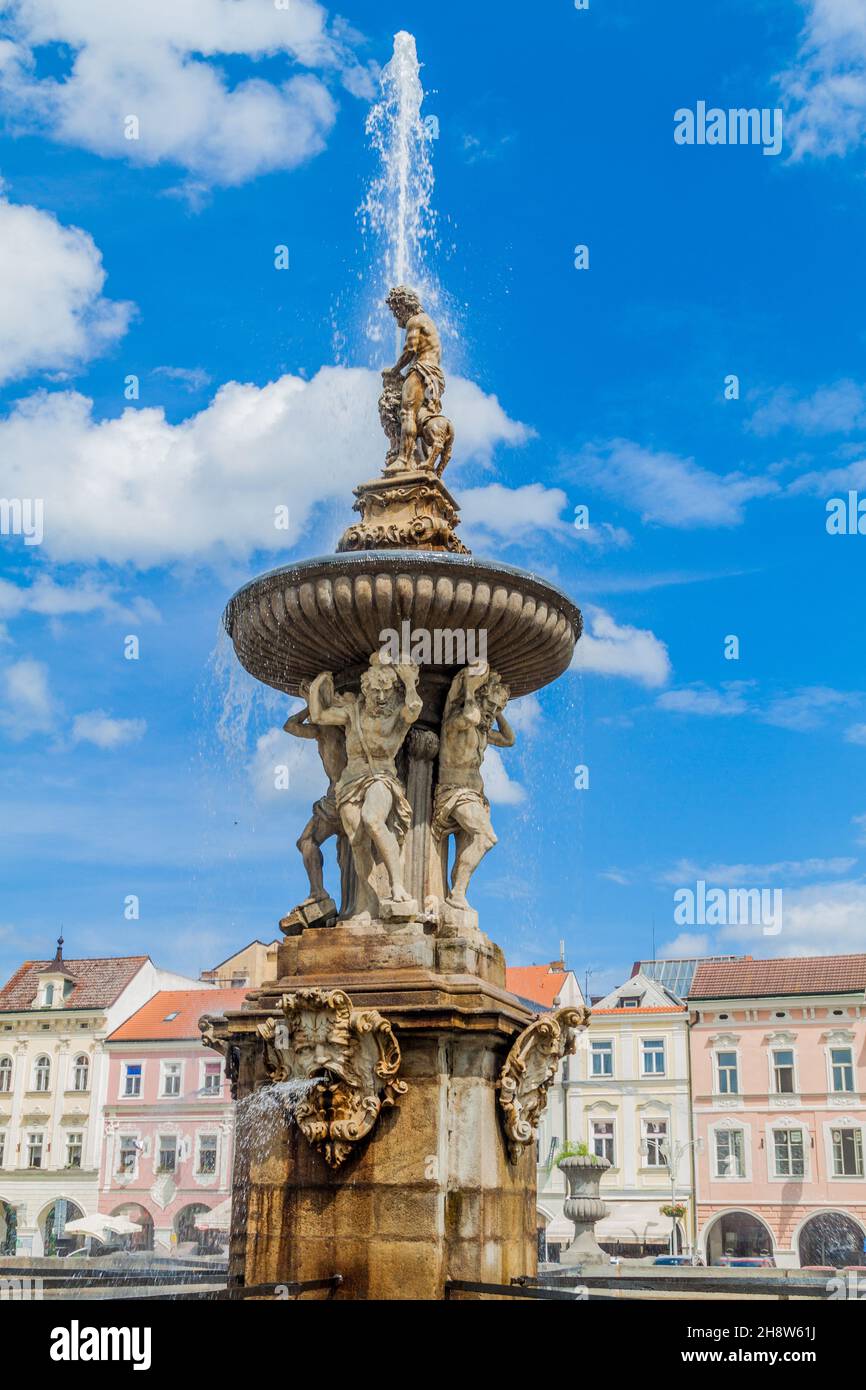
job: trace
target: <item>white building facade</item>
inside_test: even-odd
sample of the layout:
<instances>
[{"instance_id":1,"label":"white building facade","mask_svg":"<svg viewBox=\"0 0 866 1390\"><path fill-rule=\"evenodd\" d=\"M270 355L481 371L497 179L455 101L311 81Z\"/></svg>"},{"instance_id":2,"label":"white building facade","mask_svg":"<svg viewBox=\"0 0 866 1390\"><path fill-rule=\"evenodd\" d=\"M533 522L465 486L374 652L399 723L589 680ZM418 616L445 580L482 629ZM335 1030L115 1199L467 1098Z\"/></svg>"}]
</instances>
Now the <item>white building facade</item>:
<instances>
[{"instance_id":1,"label":"white building facade","mask_svg":"<svg viewBox=\"0 0 866 1390\"><path fill-rule=\"evenodd\" d=\"M540 1253L554 1260L572 1238L573 1226L562 1214L567 1187L555 1160L564 1145L581 1144L612 1163L601 1182L600 1196L610 1207L609 1215L596 1225L596 1237L604 1250L624 1258L643 1258L669 1252L674 1221L677 1253L690 1253L694 1236L693 1139L690 1102L688 1012L683 1002L658 983L638 974L594 1005L589 1028L582 1034L576 1055L564 1059L548 1097L548 1105L539 1130L538 1207ZM678 1218L662 1213L661 1207L676 1204L684 1209Z\"/></svg>"}]
</instances>

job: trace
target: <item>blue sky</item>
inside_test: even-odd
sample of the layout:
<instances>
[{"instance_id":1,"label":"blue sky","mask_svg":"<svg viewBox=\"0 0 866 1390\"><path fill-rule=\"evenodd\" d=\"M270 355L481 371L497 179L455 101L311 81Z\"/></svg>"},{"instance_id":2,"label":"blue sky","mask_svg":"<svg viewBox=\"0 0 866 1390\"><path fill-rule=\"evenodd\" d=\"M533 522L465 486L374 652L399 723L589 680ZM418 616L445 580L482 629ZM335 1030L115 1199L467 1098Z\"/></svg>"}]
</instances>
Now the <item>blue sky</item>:
<instances>
[{"instance_id":1,"label":"blue sky","mask_svg":"<svg viewBox=\"0 0 866 1390\"><path fill-rule=\"evenodd\" d=\"M488 777L499 844L472 882L483 925L516 964L555 958L564 937L569 963L601 993L652 947L768 955L866 948L866 685L863 654L865 537L827 535L826 500L866 486L866 381L863 292L866 19L860 0L570 4L543 6L342 4L339 14L298 0L285 12L262 0L156 1L122 15L106 0L0 5L0 497L44 499L43 544L0 536L0 747L3 761L0 974L50 950L62 922L69 955L148 952L160 963L196 974L254 937L271 940L279 918L305 891L295 844L321 773L279 730L291 702L250 688L218 634L221 609L238 584L275 564L329 550L350 518L351 486L381 464L376 375L391 351L362 331L383 279L378 248L363 242L356 213L376 165L363 128L396 29L413 30L439 138L432 143L439 242L427 262L456 310L445 362L458 445L448 474L474 551L545 571L585 609L582 667L516 710L521 739ZM784 889L783 932L675 925L673 892L702 878L719 885ZM673 112L697 104L783 109L785 142L777 158L754 146L677 146ZM293 767L289 792L267 795L267 769L282 756ZM291 508L289 534L272 527L277 502ZM570 524L578 503L590 506L589 532ZM575 765L590 767L590 789L573 788ZM589 245L590 269L574 269L575 245ZM123 135L128 113L140 114L139 140ZM274 270L277 244L289 247L290 270ZM126 636L139 637L139 660L123 659ZM726 636L739 637L739 661L724 659ZM728 375L739 377L739 400L723 397ZM127 896L139 897L139 919L124 918Z\"/></svg>"}]
</instances>

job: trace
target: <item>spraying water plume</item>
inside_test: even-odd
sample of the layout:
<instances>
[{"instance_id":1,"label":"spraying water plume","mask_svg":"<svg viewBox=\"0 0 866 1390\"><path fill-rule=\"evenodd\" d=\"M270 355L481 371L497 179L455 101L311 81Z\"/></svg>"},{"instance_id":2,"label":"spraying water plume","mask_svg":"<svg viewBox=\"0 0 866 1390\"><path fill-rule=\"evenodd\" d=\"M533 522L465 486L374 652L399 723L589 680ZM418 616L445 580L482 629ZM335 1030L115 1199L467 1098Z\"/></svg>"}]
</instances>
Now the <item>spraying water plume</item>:
<instances>
[{"instance_id":1,"label":"spraying water plume","mask_svg":"<svg viewBox=\"0 0 866 1390\"><path fill-rule=\"evenodd\" d=\"M435 180L430 148L437 129L435 116L421 116L424 94L414 36L402 30L395 36L393 54L380 77L380 96L368 115L366 130L381 165L359 210L363 232L370 233L379 246L379 279L375 287L376 301L365 324L368 339L381 342L391 322L380 300L393 285L409 285L419 292L426 306L436 311L438 321L449 331L449 316L445 311L442 292L428 264L428 254L437 248L437 220L432 201Z\"/></svg>"}]
</instances>

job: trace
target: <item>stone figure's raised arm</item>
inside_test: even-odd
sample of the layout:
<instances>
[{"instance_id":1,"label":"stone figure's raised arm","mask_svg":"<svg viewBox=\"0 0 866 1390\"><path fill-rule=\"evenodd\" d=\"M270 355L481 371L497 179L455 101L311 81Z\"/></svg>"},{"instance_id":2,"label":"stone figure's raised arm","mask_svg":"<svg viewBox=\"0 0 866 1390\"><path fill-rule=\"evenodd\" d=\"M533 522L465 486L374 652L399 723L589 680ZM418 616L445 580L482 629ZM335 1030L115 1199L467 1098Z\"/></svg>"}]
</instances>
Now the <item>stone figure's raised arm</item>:
<instances>
[{"instance_id":1,"label":"stone figure's raised arm","mask_svg":"<svg viewBox=\"0 0 866 1390\"><path fill-rule=\"evenodd\" d=\"M309 693L309 709L312 722L320 724L345 726L349 723L350 715L346 706L333 704L334 694L334 682L331 672L322 672L311 683Z\"/></svg>"},{"instance_id":2,"label":"stone figure's raised arm","mask_svg":"<svg viewBox=\"0 0 866 1390\"><path fill-rule=\"evenodd\" d=\"M501 711L496 718L495 726L490 729L488 736L488 742L494 746L503 747L512 747L515 743L515 734L512 727L505 718Z\"/></svg>"},{"instance_id":3,"label":"stone figure's raised arm","mask_svg":"<svg viewBox=\"0 0 866 1390\"><path fill-rule=\"evenodd\" d=\"M405 699L401 712L404 722L408 724L414 723L420 715L424 703L418 693L417 687L420 671L418 666L413 663L407 664L395 664L395 669L405 688Z\"/></svg>"},{"instance_id":4,"label":"stone figure's raised arm","mask_svg":"<svg viewBox=\"0 0 866 1390\"><path fill-rule=\"evenodd\" d=\"M309 706L304 706L301 710L289 716L283 727L284 731L300 738L315 740L317 736L315 730L309 722L310 716Z\"/></svg>"}]
</instances>

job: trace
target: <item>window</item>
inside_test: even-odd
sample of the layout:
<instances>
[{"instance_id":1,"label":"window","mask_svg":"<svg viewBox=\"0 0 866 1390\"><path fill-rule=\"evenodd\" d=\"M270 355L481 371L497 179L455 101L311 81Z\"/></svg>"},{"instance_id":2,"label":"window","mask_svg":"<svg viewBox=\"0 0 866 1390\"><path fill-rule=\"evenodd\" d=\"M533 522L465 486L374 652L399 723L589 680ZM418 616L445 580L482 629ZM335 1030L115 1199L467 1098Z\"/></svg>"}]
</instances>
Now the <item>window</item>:
<instances>
[{"instance_id":1,"label":"window","mask_svg":"<svg viewBox=\"0 0 866 1390\"><path fill-rule=\"evenodd\" d=\"M244 975L233 975L231 979L231 988L240 988L245 987L249 984L248 976Z\"/></svg>"},{"instance_id":2,"label":"window","mask_svg":"<svg viewBox=\"0 0 866 1390\"><path fill-rule=\"evenodd\" d=\"M43 1055L37 1058L34 1069L34 1089L38 1092L48 1092L50 1085L50 1060L47 1056Z\"/></svg>"},{"instance_id":3,"label":"window","mask_svg":"<svg viewBox=\"0 0 866 1390\"><path fill-rule=\"evenodd\" d=\"M858 1129L834 1129L832 1133L833 1153L833 1170L835 1176L863 1177L863 1149L862 1132Z\"/></svg>"},{"instance_id":4,"label":"window","mask_svg":"<svg viewBox=\"0 0 866 1390\"><path fill-rule=\"evenodd\" d=\"M648 1167L666 1167L663 1152L663 1144L667 1137L667 1121L645 1121L644 1127L646 1151L646 1162Z\"/></svg>"},{"instance_id":5,"label":"window","mask_svg":"<svg viewBox=\"0 0 866 1390\"><path fill-rule=\"evenodd\" d=\"M737 1056L735 1051L725 1051L717 1053L718 1089L720 1094L738 1094L738 1079Z\"/></svg>"},{"instance_id":6,"label":"window","mask_svg":"<svg viewBox=\"0 0 866 1390\"><path fill-rule=\"evenodd\" d=\"M853 1056L851 1047L831 1048L832 1088L834 1092L854 1092Z\"/></svg>"},{"instance_id":7,"label":"window","mask_svg":"<svg viewBox=\"0 0 866 1390\"><path fill-rule=\"evenodd\" d=\"M43 993L43 1006L52 1008L54 1000L54 985L50 983L44 986Z\"/></svg>"},{"instance_id":8,"label":"window","mask_svg":"<svg viewBox=\"0 0 866 1390\"><path fill-rule=\"evenodd\" d=\"M778 1094L793 1094L795 1090L794 1054L792 1050L774 1050L773 1057L774 1090Z\"/></svg>"},{"instance_id":9,"label":"window","mask_svg":"<svg viewBox=\"0 0 866 1390\"><path fill-rule=\"evenodd\" d=\"M83 1142L83 1134L79 1132L72 1132L67 1135L66 1152L66 1168L81 1168L82 1164Z\"/></svg>"},{"instance_id":10,"label":"window","mask_svg":"<svg viewBox=\"0 0 866 1390\"><path fill-rule=\"evenodd\" d=\"M43 1145L43 1134L31 1133L28 1135L27 1146L28 1167L32 1169L38 1169L42 1167Z\"/></svg>"},{"instance_id":11,"label":"window","mask_svg":"<svg viewBox=\"0 0 866 1390\"><path fill-rule=\"evenodd\" d=\"M142 1064L125 1063L124 1068L123 1095L127 1097L137 1097L141 1096L142 1074Z\"/></svg>"},{"instance_id":12,"label":"window","mask_svg":"<svg viewBox=\"0 0 866 1390\"><path fill-rule=\"evenodd\" d=\"M0 1170L5 1166L6 1132L1 1130L0 1130Z\"/></svg>"},{"instance_id":13,"label":"window","mask_svg":"<svg viewBox=\"0 0 866 1390\"><path fill-rule=\"evenodd\" d=\"M591 1075L599 1077L611 1077L613 1073L613 1041L591 1042Z\"/></svg>"},{"instance_id":14,"label":"window","mask_svg":"<svg viewBox=\"0 0 866 1390\"><path fill-rule=\"evenodd\" d=\"M12 1081L13 1069L11 1056L2 1056L0 1059L0 1093L7 1093L11 1091L12 1087Z\"/></svg>"},{"instance_id":15,"label":"window","mask_svg":"<svg viewBox=\"0 0 866 1390\"><path fill-rule=\"evenodd\" d=\"M636 997L630 996L628 997L621 997L619 1001L620 1006L624 1008L639 1008L641 1001L641 997Z\"/></svg>"},{"instance_id":16,"label":"window","mask_svg":"<svg viewBox=\"0 0 866 1390\"><path fill-rule=\"evenodd\" d=\"M665 1075L665 1046L663 1040L657 1039L655 1040L644 1040L642 1044L643 1070L643 1075Z\"/></svg>"},{"instance_id":17,"label":"window","mask_svg":"<svg viewBox=\"0 0 866 1390\"><path fill-rule=\"evenodd\" d=\"M163 1069L163 1086L162 1093L164 1097L176 1097L181 1095L182 1063L165 1063Z\"/></svg>"},{"instance_id":18,"label":"window","mask_svg":"<svg viewBox=\"0 0 866 1390\"><path fill-rule=\"evenodd\" d=\"M134 1174L135 1170L138 1147L136 1139L131 1136L120 1136L117 1170L118 1174Z\"/></svg>"},{"instance_id":19,"label":"window","mask_svg":"<svg viewBox=\"0 0 866 1390\"><path fill-rule=\"evenodd\" d=\"M745 1176L743 1130L716 1130L715 1135L716 1176L722 1178L736 1177L741 1178Z\"/></svg>"},{"instance_id":20,"label":"window","mask_svg":"<svg viewBox=\"0 0 866 1390\"><path fill-rule=\"evenodd\" d=\"M222 1087L222 1065L218 1062L208 1062L204 1064L203 1091L205 1095L220 1095Z\"/></svg>"},{"instance_id":21,"label":"window","mask_svg":"<svg viewBox=\"0 0 866 1390\"><path fill-rule=\"evenodd\" d=\"M179 1011L172 1011L164 1017L163 1022L171 1022L175 1020L179 1015Z\"/></svg>"},{"instance_id":22,"label":"window","mask_svg":"<svg viewBox=\"0 0 866 1390\"><path fill-rule=\"evenodd\" d=\"M158 1154L157 1171L163 1173L175 1173L177 1166L177 1136L160 1136Z\"/></svg>"},{"instance_id":23,"label":"window","mask_svg":"<svg viewBox=\"0 0 866 1390\"><path fill-rule=\"evenodd\" d=\"M805 1164L803 1131L799 1129L774 1130L775 1175L780 1177L805 1176Z\"/></svg>"},{"instance_id":24,"label":"window","mask_svg":"<svg viewBox=\"0 0 866 1390\"><path fill-rule=\"evenodd\" d=\"M592 1150L595 1155L607 1159L613 1167L614 1161L614 1126L613 1121L592 1121L591 1127Z\"/></svg>"},{"instance_id":25,"label":"window","mask_svg":"<svg viewBox=\"0 0 866 1390\"><path fill-rule=\"evenodd\" d=\"M73 1089L77 1092L87 1092L89 1084L89 1060L86 1054L82 1054L75 1058L73 1077Z\"/></svg>"},{"instance_id":26,"label":"window","mask_svg":"<svg viewBox=\"0 0 866 1390\"><path fill-rule=\"evenodd\" d=\"M199 1145L199 1154L198 1173L203 1174L215 1174L217 1165L217 1136L212 1134L200 1136Z\"/></svg>"}]
</instances>

